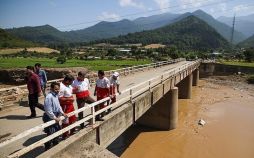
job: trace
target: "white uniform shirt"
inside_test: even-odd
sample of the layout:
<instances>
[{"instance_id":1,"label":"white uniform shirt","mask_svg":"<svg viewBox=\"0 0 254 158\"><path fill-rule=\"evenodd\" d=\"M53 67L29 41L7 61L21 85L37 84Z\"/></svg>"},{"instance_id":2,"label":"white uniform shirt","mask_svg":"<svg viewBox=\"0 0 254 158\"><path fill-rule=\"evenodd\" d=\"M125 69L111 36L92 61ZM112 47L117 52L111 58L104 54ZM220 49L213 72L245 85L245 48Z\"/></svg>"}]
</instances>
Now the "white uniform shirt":
<instances>
[{"instance_id":1,"label":"white uniform shirt","mask_svg":"<svg viewBox=\"0 0 254 158\"><path fill-rule=\"evenodd\" d=\"M110 84L111 86L115 86L120 85L119 77L118 76L116 80L114 79L113 78L111 75L110 80Z\"/></svg>"},{"instance_id":2,"label":"white uniform shirt","mask_svg":"<svg viewBox=\"0 0 254 158\"><path fill-rule=\"evenodd\" d=\"M73 89L71 85L70 86L66 86L62 83L60 83L60 86L59 97L70 97L73 95L73 91L72 93Z\"/></svg>"},{"instance_id":3,"label":"white uniform shirt","mask_svg":"<svg viewBox=\"0 0 254 158\"><path fill-rule=\"evenodd\" d=\"M97 79L96 82L96 86L102 88L109 88L110 86L110 82L108 78L104 77L103 79Z\"/></svg>"},{"instance_id":4,"label":"white uniform shirt","mask_svg":"<svg viewBox=\"0 0 254 158\"><path fill-rule=\"evenodd\" d=\"M73 87L77 87L78 89L77 93L78 92L81 92L86 91L90 88L90 84L88 79L86 78L85 77L84 81L77 81L79 80L75 79L72 85Z\"/></svg>"}]
</instances>

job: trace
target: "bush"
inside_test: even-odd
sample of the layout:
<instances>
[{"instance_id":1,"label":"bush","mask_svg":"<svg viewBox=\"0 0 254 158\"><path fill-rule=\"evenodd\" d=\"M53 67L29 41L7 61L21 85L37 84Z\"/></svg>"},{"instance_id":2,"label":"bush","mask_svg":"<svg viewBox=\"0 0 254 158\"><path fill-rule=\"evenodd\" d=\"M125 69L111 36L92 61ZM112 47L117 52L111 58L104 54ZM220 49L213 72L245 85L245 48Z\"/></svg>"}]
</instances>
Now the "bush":
<instances>
[{"instance_id":1,"label":"bush","mask_svg":"<svg viewBox=\"0 0 254 158\"><path fill-rule=\"evenodd\" d=\"M63 56L61 56L56 59L57 63L62 64L66 62L66 58Z\"/></svg>"},{"instance_id":2,"label":"bush","mask_svg":"<svg viewBox=\"0 0 254 158\"><path fill-rule=\"evenodd\" d=\"M254 84L254 75L250 75L247 79L247 82L250 84Z\"/></svg>"}]
</instances>

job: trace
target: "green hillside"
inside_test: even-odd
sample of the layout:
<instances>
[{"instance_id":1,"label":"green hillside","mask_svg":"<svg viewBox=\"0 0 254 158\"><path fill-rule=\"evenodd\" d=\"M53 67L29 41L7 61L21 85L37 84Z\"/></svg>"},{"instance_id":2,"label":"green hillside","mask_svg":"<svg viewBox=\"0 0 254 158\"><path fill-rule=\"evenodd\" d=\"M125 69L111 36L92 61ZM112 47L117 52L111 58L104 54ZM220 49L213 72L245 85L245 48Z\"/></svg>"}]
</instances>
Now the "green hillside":
<instances>
[{"instance_id":1,"label":"green hillside","mask_svg":"<svg viewBox=\"0 0 254 158\"><path fill-rule=\"evenodd\" d=\"M31 42L20 39L14 36L9 34L9 33L4 30L0 28L0 48L15 48L20 47L24 48L27 47L31 47L35 46L35 44Z\"/></svg>"},{"instance_id":2,"label":"green hillside","mask_svg":"<svg viewBox=\"0 0 254 158\"><path fill-rule=\"evenodd\" d=\"M240 43L239 44L240 47L246 47L244 48L254 47L254 35L253 35L244 41Z\"/></svg>"},{"instance_id":3,"label":"green hillside","mask_svg":"<svg viewBox=\"0 0 254 158\"><path fill-rule=\"evenodd\" d=\"M120 36L115 38L108 39L97 41L98 42L108 42L114 44L135 43L150 44L155 43L159 43L169 45L175 45L178 49L183 50L203 50L221 48L229 46L229 43L214 29L206 23L200 19L194 16L190 16L173 24L157 29L150 31L146 31L135 33L129 34L124 36Z\"/></svg>"}]
</instances>

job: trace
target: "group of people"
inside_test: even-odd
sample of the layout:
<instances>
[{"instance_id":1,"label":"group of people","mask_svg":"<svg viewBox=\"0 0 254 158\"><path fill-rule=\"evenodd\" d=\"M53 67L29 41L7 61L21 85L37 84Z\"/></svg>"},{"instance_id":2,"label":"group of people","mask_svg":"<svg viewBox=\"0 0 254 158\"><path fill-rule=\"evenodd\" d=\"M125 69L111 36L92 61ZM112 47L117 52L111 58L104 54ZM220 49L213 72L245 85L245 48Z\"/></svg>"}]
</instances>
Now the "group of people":
<instances>
[{"instance_id":1,"label":"group of people","mask_svg":"<svg viewBox=\"0 0 254 158\"><path fill-rule=\"evenodd\" d=\"M43 115L43 121L47 122L55 119L56 123L44 129L48 136L50 135L74 123L77 119L75 115L69 116L68 118L67 114L75 110L74 105L74 95L76 95L76 99L77 105L79 109L84 107L86 103L90 104L95 102L96 100L92 98L89 91L90 87L90 83L84 72L78 72L76 79L70 74L66 75L61 83L53 82L50 86L50 91L45 97L44 106L39 106L38 102L38 98L41 94L41 92L45 92L46 85L47 79L45 71L41 70L41 66L38 62L35 67L27 66L27 85L29 92L29 103L31 114L28 118L36 117L35 107L37 107L44 110L45 112ZM94 96L97 96L97 101L105 98L110 96L110 100L99 104L100 105L95 106L95 111L103 108L110 104L116 102L116 91L120 94L119 87L120 84L119 79L119 72L114 72L110 78L105 77L105 72L99 69L94 92ZM59 143L59 137L52 140L45 143L45 150L46 150ZM63 140L75 133L75 127L69 131L65 132L62 136ZM99 115L95 116L97 121L102 121L105 114L105 111ZM79 120L83 119L85 113L81 112L77 114ZM62 125L59 124L61 115L66 118L62 121ZM84 128L85 124L83 122L79 127ZM110 108L107 113L111 112Z\"/></svg>"}]
</instances>

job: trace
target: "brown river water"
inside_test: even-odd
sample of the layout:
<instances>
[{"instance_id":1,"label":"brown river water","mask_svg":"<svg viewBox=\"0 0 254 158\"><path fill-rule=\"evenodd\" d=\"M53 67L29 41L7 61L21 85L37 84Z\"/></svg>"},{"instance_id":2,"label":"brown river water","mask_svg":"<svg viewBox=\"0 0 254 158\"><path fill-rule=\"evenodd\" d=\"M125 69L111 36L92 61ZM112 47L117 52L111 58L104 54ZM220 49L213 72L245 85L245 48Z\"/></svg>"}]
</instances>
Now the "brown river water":
<instances>
[{"instance_id":1,"label":"brown river water","mask_svg":"<svg viewBox=\"0 0 254 158\"><path fill-rule=\"evenodd\" d=\"M191 100L183 99L179 100L179 111L178 128L170 131L160 131L143 127L137 125L130 128L112 144L108 148L110 151L123 158L229 158L254 158L254 86L243 83L229 81L227 79L204 79L199 81L199 86L193 88L193 96ZM198 119L202 119L207 123L203 126L198 125Z\"/></svg>"}]
</instances>

